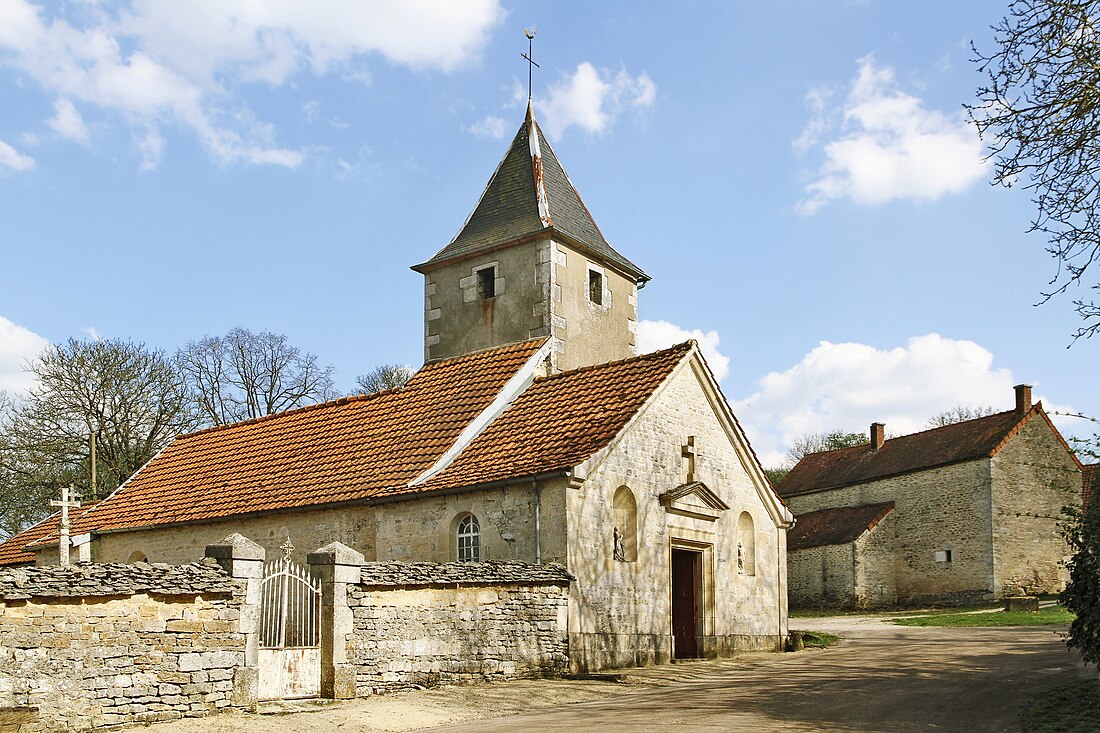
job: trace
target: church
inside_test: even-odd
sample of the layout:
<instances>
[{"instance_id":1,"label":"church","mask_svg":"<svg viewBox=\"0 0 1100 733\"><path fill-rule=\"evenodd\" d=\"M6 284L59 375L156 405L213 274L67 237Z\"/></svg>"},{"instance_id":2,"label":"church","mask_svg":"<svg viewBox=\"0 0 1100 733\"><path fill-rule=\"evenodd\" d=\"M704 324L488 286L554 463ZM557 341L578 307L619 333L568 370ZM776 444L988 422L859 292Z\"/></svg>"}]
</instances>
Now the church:
<instances>
[{"instance_id":1,"label":"church","mask_svg":"<svg viewBox=\"0 0 1100 733\"><path fill-rule=\"evenodd\" d=\"M787 632L786 534L793 517L770 485L722 391L694 341L640 356L636 346L639 290L650 277L607 242L548 143L529 105L524 121L465 224L451 242L413 269L424 277L424 365L402 388L342 399L180 436L110 496L74 516L71 541L79 558L96 562L192 562L208 546L236 532L277 555L289 536L300 554L339 541L372 561L561 563L572 577L568 607L568 655L573 669L595 669L781 648ZM9 540L9 557L33 557L40 564L57 562L59 534L45 530Z\"/></svg>"}]
</instances>

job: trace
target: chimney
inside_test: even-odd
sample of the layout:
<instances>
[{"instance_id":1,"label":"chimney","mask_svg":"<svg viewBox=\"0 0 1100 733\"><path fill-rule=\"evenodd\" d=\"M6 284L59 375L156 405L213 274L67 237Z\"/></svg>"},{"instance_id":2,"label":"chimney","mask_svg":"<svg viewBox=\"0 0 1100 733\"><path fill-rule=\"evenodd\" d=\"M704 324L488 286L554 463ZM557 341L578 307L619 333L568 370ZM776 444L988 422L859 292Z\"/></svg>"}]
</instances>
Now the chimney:
<instances>
[{"instance_id":1,"label":"chimney","mask_svg":"<svg viewBox=\"0 0 1100 733\"><path fill-rule=\"evenodd\" d=\"M1016 405L1016 412L1022 414L1026 413L1032 408L1032 402L1031 385L1019 384L1014 387L1015 391Z\"/></svg>"},{"instance_id":2,"label":"chimney","mask_svg":"<svg viewBox=\"0 0 1100 733\"><path fill-rule=\"evenodd\" d=\"M885 424L876 422L871 424L870 429L870 443L873 450L877 450L881 448L884 443L884 434Z\"/></svg>"}]
</instances>

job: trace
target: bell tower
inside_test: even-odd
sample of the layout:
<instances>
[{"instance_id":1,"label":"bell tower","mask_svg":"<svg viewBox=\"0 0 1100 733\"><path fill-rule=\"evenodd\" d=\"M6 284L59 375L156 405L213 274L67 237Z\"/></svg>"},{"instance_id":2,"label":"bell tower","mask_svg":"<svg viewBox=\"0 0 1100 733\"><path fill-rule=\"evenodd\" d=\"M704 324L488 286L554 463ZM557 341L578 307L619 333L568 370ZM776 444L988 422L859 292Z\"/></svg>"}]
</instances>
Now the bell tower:
<instances>
[{"instance_id":1,"label":"bell tower","mask_svg":"<svg viewBox=\"0 0 1100 733\"><path fill-rule=\"evenodd\" d=\"M651 278L608 244L542 133L529 102L526 117L468 219L453 240L425 262L411 268L425 276L425 362L429 362L536 337L553 338L552 368L561 371L636 355L637 292Z\"/></svg>"}]
</instances>

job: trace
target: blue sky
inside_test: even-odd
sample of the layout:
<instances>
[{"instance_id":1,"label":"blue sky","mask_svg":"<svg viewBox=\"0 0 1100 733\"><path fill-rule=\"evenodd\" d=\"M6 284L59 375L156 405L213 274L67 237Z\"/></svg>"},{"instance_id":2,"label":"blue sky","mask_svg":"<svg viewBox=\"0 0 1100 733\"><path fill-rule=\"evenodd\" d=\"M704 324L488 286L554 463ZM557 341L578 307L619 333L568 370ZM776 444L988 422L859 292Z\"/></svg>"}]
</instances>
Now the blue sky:
<instances>
[{"instance_id":1,"label":"blue sky","mask_svg":"<svg viewBox=\"0 0 1100 733\"><path fill-rule=\"evenodd\" d=\"M0 389L26 388L18 365L46 342L95 334L139 340L166 350L237 326L278 331L336 368L342 386L380 362L419 364L422 356L422 278L408 269L447 243L465 219L522 119L526 96L525 26L536 26L535 113L609 242L655 278L639 295L642 341L651 348L694 335L699 338L759 453L773 463L800 432L838 428L861 431L878 419L894 434L919 429L931 414L962 403L1009 409L1015 382L1031 382L1049 407L1100 413L1094 341L1067 347L1078 324L1068 297L1034 308L1055 267L1037 236L1024 234L1033 211L1025 191L991 188L975 134L962 119L981 77L969 60L971 39L984 48L1006 2L585 3L581 2L195 3L0 0Z\"/></svg>"}]
</instances>

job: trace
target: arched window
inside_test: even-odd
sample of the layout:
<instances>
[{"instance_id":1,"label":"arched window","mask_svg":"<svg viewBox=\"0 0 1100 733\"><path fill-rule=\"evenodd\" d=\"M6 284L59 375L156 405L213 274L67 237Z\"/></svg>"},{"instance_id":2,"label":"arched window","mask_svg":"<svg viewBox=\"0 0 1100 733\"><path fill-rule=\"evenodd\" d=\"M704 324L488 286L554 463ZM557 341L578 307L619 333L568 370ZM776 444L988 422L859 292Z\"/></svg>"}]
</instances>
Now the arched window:
<instances>
[{"instance_id":1,"label":"arched window","mask_svg":"<svg viewBox=\"0 0 1100 733\"><path fill-rule=\"evenodd\" d=\"M637 510L636 501L630 489L625 486L620 486L616 491L613 498L613 509L614 523L612 540L613 544L613 555L615 560L627 562L633 562L637 560L638 537L637 522Z\"/></svg>"},{"instance_id":2,"label":"arched window","mask_svg":"<svg viewBox=\"0 0 1100 733\"><path fill-rule=\"evenodd\" d=\"M748 512L742 512L738 518L737 539L737 567L739 573L750 576L755 576L755 535L753 519Z\"/></svg>"},{"instance_id":3,"label":"arched window","mask_svg":"<svg viewBox=\"0 0 1100 733\"><path fill-rule=\"evenodd\" d=\"M129 557L127 562L130 564L141 562L147 562L147 558L146 554L140 551L134 551Z\"/></svg>"},{"instance_id":4,"label":"arched window","mask_svg":"<svg viewBox=\"0 0 1100 733\"><path fill-rule=\"evenodd\" d=\"M477 562L481 561L480 544L480 529L478 519L473 514L467 514L459 520L456 530L456 546L457 550L456 557L459 562Z\"/></svg>"}]
</instances>

